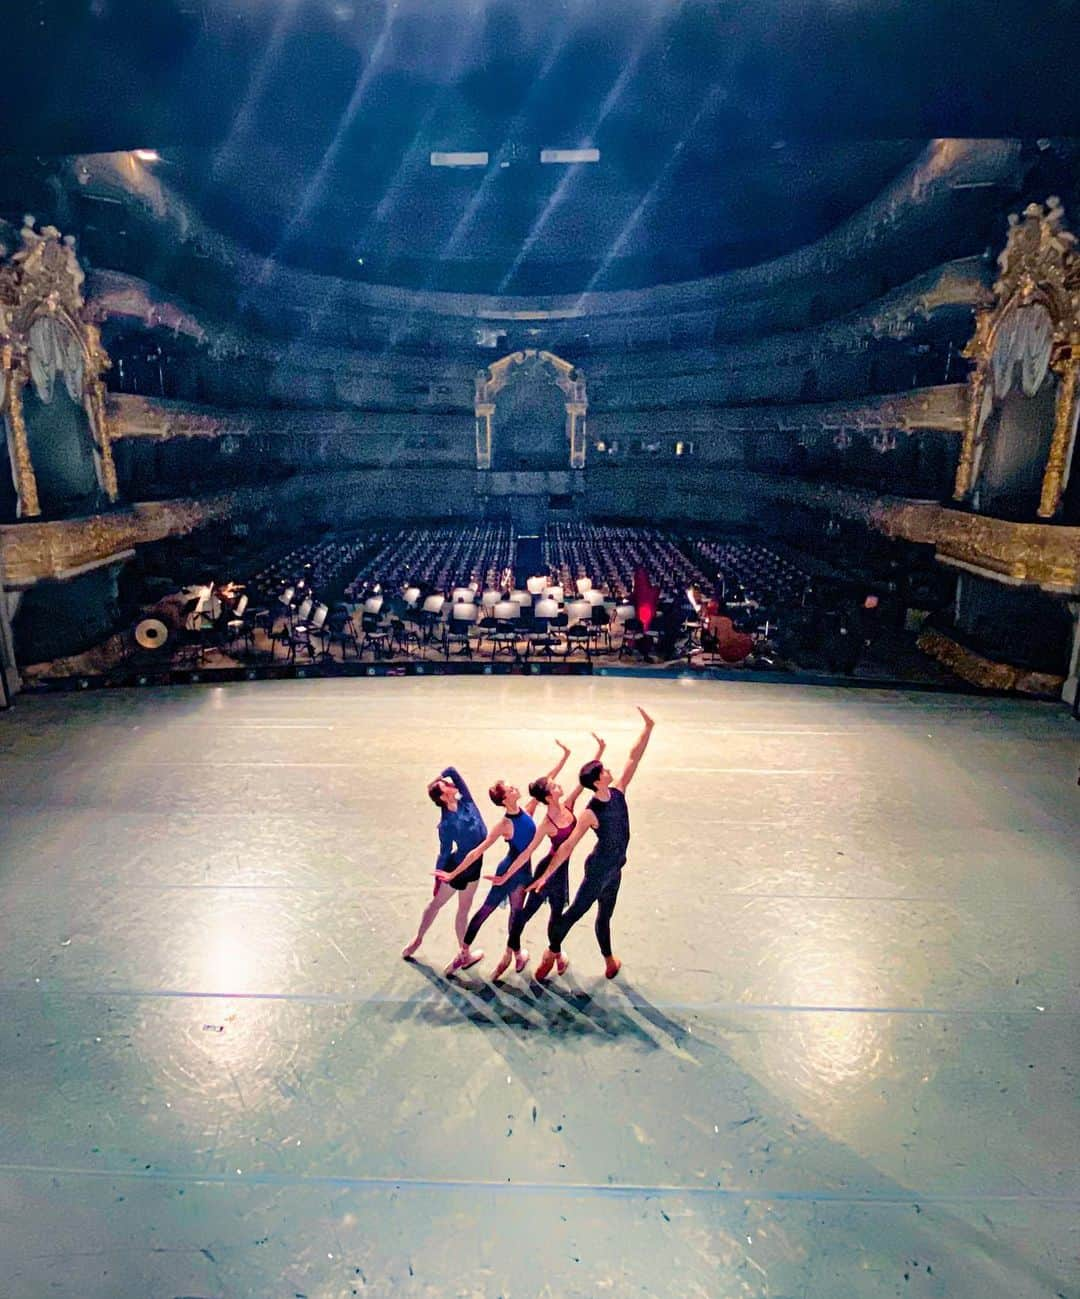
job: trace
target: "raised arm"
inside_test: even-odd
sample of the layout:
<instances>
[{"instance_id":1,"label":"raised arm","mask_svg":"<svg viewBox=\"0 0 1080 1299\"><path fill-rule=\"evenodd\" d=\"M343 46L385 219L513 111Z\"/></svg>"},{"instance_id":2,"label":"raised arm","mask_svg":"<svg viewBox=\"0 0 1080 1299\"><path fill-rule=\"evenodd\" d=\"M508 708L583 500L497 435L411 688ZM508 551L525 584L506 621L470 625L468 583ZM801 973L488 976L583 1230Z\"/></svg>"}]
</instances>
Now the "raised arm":
<instances>
[{"instance_id":1,"label":"raised arm","mask_svg":"<svg viewBox=\"0 0 1080 1299\"><path fill-rule=\"evenodd\" d=\"M569 811L573 812L576 803L584 788L579 782L571 793L568 799L564 800L564 805ZM606 748L606 741L601 738L597 733L593 732L592 734L598 745L597 750L590 761L596 761L601 758Z\"/></svg>"},{"instance_id":2,"label":"raised arm","mask_svg":"<svg viewBox=\"0 0 1080 1299\"><path fill-rule=\"evenodd\" d=\"M463 800L474 802L472 795L466 783L463 778L454 766L450 765L445 768L440 774L442 778L450 779L457 787L460 795Z\"/></svg>"},{"instance_id":3,"label":"raised arm","mask_svg":"<svg viewBox=\"0 0 1080 1299\"><path fill-rule=\"evenodd\" d=\"M549 832L547 828L550 823L546 817L536 831L530 843L507 867L502 873L487 875L486 878L496 885L501 885L511 878L514 874L531 856L540 846L545 836Z\"/></svg>"},{"instance_id":4,"label":"raised arm","mask_svg":"<svg viewBox=\"0 0 1080 1299\"><path fill-rule=\"evenodd\" d=\"M556 744L562 752L562 756L554 767L546 774L545 779L550 780L554 779L565 765L571 750L560 741L556 739ZM531 817L538 804L538 800L530 797L524 808Z\"/></svg>"},{"instance_id":5,"label":"raised arm","mask_svg":"<svg viewBox=\"0 0 1080 1299\"><path fill-rule=\"evenodd\" d=\"M654 720L639 705L638 710L644 720L644 727L630 754L622 775L615 787L624 790L633 777L648 744L654 725Z\"/></svg>"},{"instance_id":6,"label":"raised arm","mask_svg":"<svg viewBox=\"0 0 1080 1299\"><path fill-rule=\"evenodd\" d=\"M475 848L471 850L453 870L437 869L434 873L438 880L448 883L466 870L489 848L501 837L509 837L511 829L505 817L501 818L489 832L484 841Z\"/></svg>"},{"instance_id":7,"label":"raised arm","mask_svg":"<svg viewBox=\"0 0 1080 1299\"><path fill-rule=\"evenodd\" d=\"M597 824L595 815L587 809L578 820L574 830L557 850L544 874L526 888L525 892L533 892L543 888L549 878L568 858L587 830L591 828L595 829Z\"/></svg>"}]
</instances>

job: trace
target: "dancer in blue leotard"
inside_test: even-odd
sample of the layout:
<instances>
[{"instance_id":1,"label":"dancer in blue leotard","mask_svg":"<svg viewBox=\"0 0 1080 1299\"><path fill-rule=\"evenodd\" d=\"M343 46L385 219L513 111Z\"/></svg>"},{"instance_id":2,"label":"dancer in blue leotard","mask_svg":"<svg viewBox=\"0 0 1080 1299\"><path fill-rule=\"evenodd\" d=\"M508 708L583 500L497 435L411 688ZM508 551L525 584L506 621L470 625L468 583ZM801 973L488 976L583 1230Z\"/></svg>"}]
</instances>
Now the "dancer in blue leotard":
<instances>
[{"instance_id":1,"label":"dancer in blue leotard","mask_svg":"<svg viewBox=\"0 0 1080 1299\"><path fill-rule=\"evenodd\" d=\"M457 877L466 873L500 837L508 840L507 852L499 868L500 875L513 863L517 861L533 839L536 828L532 816L538 801L532 797L523 809L520 805L521 792L516 786L500 779L488 790L491 801L505 813L489 832L486 838L469 852L452 871L440 870L435 872L436 880L452 885ZM484 902L471 918L464 934L460 950L446 972L469 968L483 958L483 951L472 951L471 945L482 926L492 913L505 902L509 902L511 929L524 903L524 892L531 879L531 859L526 855L523 861L513 872L493 885ZM552 780L560 772L569 755L569 749L557 741L562 753L560 760L548 775ZM522 962L519 957L518 969L524 968L527 954Z\"/></svg>"},{"instance_id":2,"label":"dancer in blue leotard","mask_svg":"<svg viewBox=\"0 0 1080 1299\"><path fill-rule=\"evenodd\" d=\"M483 819L465 781L453 766L448 766L428 787L428 796L440 810L439 835L439 853L436 863L436 874L446 873L445 867L458 865L463 857L484 839L485 827ZM422 914L416 936L402 951L402 956L407 960L413 957L438 912L457 892L458 902L455 929L459 945L464 940L469 908L479 880L482 867L480 858L475 858L469 871L453 870L453 884L437 882L431 900Z\"/></svg>"}]
</instances>

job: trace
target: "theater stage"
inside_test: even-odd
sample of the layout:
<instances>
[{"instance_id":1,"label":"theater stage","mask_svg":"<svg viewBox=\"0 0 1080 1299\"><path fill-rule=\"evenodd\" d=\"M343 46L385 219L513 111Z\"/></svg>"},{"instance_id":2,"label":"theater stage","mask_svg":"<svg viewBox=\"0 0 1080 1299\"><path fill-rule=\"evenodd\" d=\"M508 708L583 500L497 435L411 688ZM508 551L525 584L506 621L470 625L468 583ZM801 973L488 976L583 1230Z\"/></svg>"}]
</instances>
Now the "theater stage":
<instances>
[{"instance_id":1,"label":"theater stage","mask_svg":"<svg viewBox=\"0 0 1080 1299\"><path fill-rule=\"evenodd\" d=\"M1077 725L1057 706L934 694L600 678L378 679L97 692L23 699L0 723L0 1290L7 1299L239 1299L679 1297L1039 1299L1078 1294L1078 863ZM437 815L423 787L445 762L455 761L478 792L503 773L520 782L548 765L556 735L588 757L593 726L607 736L616 769L636 733L638 700L659 720L630 797L634 838L614 928L624 976L606 984L588 924L570 937L571 975L543 990L512 974L499 990L471 974L449 983L438 973L454 949L446 910L414 966L398 956L430 891ZM489 952L498 945L501 913L482 935ZM525 941L538 954L543 926L534 920Z\"/></svg>"}]
</instances>

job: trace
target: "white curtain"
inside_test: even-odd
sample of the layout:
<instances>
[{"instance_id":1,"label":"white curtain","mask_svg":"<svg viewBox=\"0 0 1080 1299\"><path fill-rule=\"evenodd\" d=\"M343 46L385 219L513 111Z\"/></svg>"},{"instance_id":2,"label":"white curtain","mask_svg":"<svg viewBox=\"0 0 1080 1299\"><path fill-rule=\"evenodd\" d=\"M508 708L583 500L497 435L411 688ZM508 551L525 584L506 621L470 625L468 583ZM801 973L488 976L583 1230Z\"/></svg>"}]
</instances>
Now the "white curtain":
<instances>
[{"instance_id":1,"label":"white curtain","mask_svg":"<svg viewBox=\"0 0 1080 1299\"><path fill-rule=\"evenodd\" d=\"M1012 388L1019 368L1021 389L1029 397L1034 396L1044 381L1048 370L1053 342L1053 322L1045 307L1039 303L1012 310L999 325L990 365L990 375L994 394L999 399L1004 398Z\"/></svg>"},{"instance_id":2,"label":"white curtain","mask_svg":"<svg viewBox=\"0 0 1080 1299\"><path fill-rule=\"evenodd\" d=\"M37 397L46 405L53 401L57 373L62 376L69 395L74 402L81 402L83 387L83 358L81 345L77 337L59 320L53 317L43 316L35 320L30 329L29 357L31 377Z\"/></svg>"}]
</instances>

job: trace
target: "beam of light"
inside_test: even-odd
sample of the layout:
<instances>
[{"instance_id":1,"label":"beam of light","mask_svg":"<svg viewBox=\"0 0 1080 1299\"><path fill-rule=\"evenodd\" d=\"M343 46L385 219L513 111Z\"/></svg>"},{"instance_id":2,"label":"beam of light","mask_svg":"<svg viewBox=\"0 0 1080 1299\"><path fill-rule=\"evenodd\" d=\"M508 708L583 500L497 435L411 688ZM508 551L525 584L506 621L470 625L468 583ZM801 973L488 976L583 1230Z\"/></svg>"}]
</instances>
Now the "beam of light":
<instances>
[{"instance_id":1,"label":"beam of light","mask_svg":"<svg viewBox=\"0 0 1080 1299\"><path fill-rule=\"evenodd\" d=\"M284 249L304 222L322 195L323 189L370 87L381 65L392 33L394 8L385 9L383 24L369 58L358 76L348 103L340 119L333 138L324 153L313 178L305 188L298 206L272 251L264 260L262 270L256 278L256 284L265 283Z\"/></svg>"},{"instance_id":2,"label":"beam of light","mask_svg":"<svg viewBox=\"0 0 1080 1299\"><path fill-rule=\"evenodd\" d=\"M536 220L509 269L500 282L496 292L503 294L541 235L552 217L569 194L581 169L581 164L570 166ZM660 14L658 10L652 24L642 35L604 99L587 133L592 139L618 103L639 66L649 42L660 23Z\"/></svg>"},{"instance_id":3,"label":"beam of light","mask_svg":"<svg viewBox=\"0 0 1080 1299\"><path fill-rule=\"evenodd\" d=\"M476 19L482 12L483 0L472 0L466 35L456 46L451 59L451 73L444 88L436 95L422 119L393 176L389 180L361 246L366 246L370 239L371 227L386 218L395 202L402 178L414 167L427 146L422 144L429 126L441 111L450 92L447 86L453 85L462 66L475 44L477 34ZM333 301L342 294L345 284L337 277L329 277L330 281L328 291L320 304L312 311L310 332L314 332L328 312Z\"/></svg>"},{"instance_id":4,"label":"beam of light","mask_svg":"<svg viewBox=\"0 0 1080 1299\"><path fill-rule=\"evenodd\" d=\"M212 181L217 181L230 166L239 150L238 141L248 134L257 104L262 97L297 8L302 0L286 0L275 20L265 51L261 56L242 103L234 118L228 134L221 146L215 153L210 171Z\"/></svg>"},{"instance_id":5,"label":"beam of light","mask_svg":"<svg viewBox=\"0 0 1080 1299\"><path fill-rule=\"evenodd\" d=\"M686 145L692 138L702 120L711 110L719 95L720 87L715 84L705 96L693 120L673 149L663 167L638 203L609 247L597 269L577 298L573 311L575 315L580 314L588 297L621 253L647 211L666 182L675 163L681 156Z\"/></svg>"}]
</instances>

